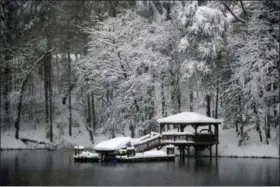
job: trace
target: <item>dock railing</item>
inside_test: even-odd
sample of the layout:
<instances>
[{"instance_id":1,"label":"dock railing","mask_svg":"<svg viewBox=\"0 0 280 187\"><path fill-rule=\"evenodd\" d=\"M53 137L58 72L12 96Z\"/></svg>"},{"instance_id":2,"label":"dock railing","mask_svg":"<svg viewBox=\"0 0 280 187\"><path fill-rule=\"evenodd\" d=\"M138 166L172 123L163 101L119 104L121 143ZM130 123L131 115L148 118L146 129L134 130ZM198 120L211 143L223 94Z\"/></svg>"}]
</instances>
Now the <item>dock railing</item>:
<instances>
[{"instance_id":1,"label":"dock railing","mask_svg":"<svg viewBox=\"0 0 280 187\"><path fill-rule=\"evenodd\" d=\"M156 148L159 146L160 146L161 141L160 140L160 135L158 134L151 134L151 136L146 138L145 139L140 142L142 143L135 144L134 147L136 148L136 152L142 152Z\"/></svg>"},{"instance_id":2,"label":"dock railing","mask_svg":"<svg viewBox=\"0 0 280 187\"><path fill-rule=\"evenodd\" d=\"M197 134L186 132L163 132L161 136L161 144L164 145L170 144L177 145L195 145L195 144L199 145L208 144L206 145L216 144L217 142L216 137L214 134L210 133L197 133Z\"/></svg>"}]
</instances>

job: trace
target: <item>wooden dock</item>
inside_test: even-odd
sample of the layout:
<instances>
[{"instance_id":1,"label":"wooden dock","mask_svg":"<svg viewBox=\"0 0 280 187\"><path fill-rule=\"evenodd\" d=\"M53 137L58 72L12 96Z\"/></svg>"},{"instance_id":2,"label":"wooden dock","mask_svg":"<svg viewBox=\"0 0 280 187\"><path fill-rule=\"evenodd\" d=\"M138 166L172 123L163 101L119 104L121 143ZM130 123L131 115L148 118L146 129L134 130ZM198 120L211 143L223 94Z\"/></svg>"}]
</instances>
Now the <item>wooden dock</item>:
<instances>
[{"instance_id":1,"label":"wooden dock","mask_svg":"<svg viewBox=\"0 0 280 187\"><path fill-rule=\"evenodd\" d=\"M81 154L79 155L75 155L74 157L74 161L77 162L142 162L161 161L173 161L175 158L175 154L168 154L162 151L149 151L141 153L135 153L135 151L127 154L113 155L104 157L103 158L101 154L98 156L93 156L87 157ZM92 155L95 155L93 152Z\"/></svg>"},{"instance_id":2,"label":"wooden dock","mask_svg":"<svg viewBox=\"0 0 280 187\"><path fill-rule=\"evenodd\" d=\"M128 162L130 163L131 162L148 162L163 161L174 161L175 159L175 155L167 155L169 156L161 157L128 157L130 158L124 157L117 157L117 161L120 162L126 162L124 163Z\"/></svg>"},{"instance_id":3,"label":"wooden dock","mask_svg":"<svg viewBox=\"0 0 280 187\"><path fill-rule=\"evenodd\" d=\"M118 140L111 139L101 143L95 147L95 151L99 154L99 157L91 156L91 158L79 157L74 158L75 161L86 162L108 161L129 162L161 161L167 161L174 160L175 154L174 146L178 147L181 156L186 156L185 151L189 157L190 155L190 148L193 147L195 151L195 156L198 156L202 150L208 150L212 158L212 147L215 146L216 150L216 158L218 155L219 133L218 129L220 128L218 126L222 121L192 112L184 112L178 114L157 120L160 126L160 133L151 133L137 139L135 143L128 142L112 148L110 146L115 143L121 141L120 137ZM148 151L155 149L160 150L163 146L167 146L167 153L161 152L156 152L160 154L153 154L157 151ZM188 126L192 126L195 132L187 132L183 130ZM124 137L124 141L132 141L128 137ZM177 131L169 131L172 126L174 130L177 129ZM202 129L198 132L198 127L205 127ZM101 144L105 144L102 147Z\"/></svg>"}]
</instances>

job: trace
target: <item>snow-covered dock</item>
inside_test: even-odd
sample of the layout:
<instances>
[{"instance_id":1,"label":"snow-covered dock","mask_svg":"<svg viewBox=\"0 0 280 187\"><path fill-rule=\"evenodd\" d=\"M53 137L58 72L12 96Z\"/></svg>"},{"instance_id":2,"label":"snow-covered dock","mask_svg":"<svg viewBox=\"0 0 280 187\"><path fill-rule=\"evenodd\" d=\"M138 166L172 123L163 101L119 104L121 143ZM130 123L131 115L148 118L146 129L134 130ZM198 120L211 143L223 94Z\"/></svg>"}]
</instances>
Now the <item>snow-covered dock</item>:
<instances>
[{"instance_id":1,"label":"snow-covered dock","mask_svg":"<svg viewBox=\"0 0 280 187\"><path fill-rule=\"evenodd\" d=\"M161 150L151 150L153 151L148 151L141 153L136 153L136 155L131 157L125 156L117 156L117 161L122 162L139 162L156 161L173 161L175 158L175 154L168 154Z\"/></svg>"},{"instance_id":2,"label":"snow-covered dock","mask_svg":"<svg viewBox=\"0 0 280 187\"><path fill-rule=\"evenodd\" d=\"M151 132L151 133L141 137L137 138L123 137L119 137L115 138L105 141L101 142L94 147L94 149L97 153L106 154L112 154L116 155L119 154L119 150L125 149L128 147L135 147L137 153L138 152L142 152L156 148L160 143L160 135L159 133Z\"/></svg>"},{"instance_id":3,"label":"snow-covered dock","mask_svg":"<svg viewBox=\"0 0 280 187\"><path fill-rule=\"evenodd\" d=\"M100 159L99 154L93 153L87 151L83 151L82 153L75 155L74 156L74 161L81 162L98 162Z\"/></svg>"},{"instance_id":4,"label":"snow-covered dock","mask_svg":"<svg viewBox=\"0 0 280 187\"><path fill-rule=\"evenodd\" d=\"M161 150L150 150L152 151L148 151L141 153L137 153L134 155L124 154L126 155L118 155L114 157L108 158L102 161L108 161L127 162L137 162L156 161L171 161L175 159L175 154L168 154ZM98 162L102 159L101 158L100 154L88 152L89 151L83 151L83 152L77 155L74 155L74 161L79 162Z\"/></svg>"}]
</instances>

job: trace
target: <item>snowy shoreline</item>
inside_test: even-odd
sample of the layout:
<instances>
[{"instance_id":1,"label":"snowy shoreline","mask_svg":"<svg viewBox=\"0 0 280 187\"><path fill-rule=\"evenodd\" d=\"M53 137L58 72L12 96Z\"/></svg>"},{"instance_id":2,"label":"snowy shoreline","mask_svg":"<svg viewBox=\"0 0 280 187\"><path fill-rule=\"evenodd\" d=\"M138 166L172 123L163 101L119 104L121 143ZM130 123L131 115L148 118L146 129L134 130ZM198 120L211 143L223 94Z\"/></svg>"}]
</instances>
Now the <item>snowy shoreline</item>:
<instances>
[{"instance_id":1,"label":"snowy shoreline","mask_svg":"<svg viewBox=\"0 0 280 187\"><path fill-rule=\"evenodd\" d=\"M56 150L49 150L49 148L35 148L37 149L31 148L0 148L0 152L3 151L36 151L40 150L53 151L72 150L72 148L64 148ZM259 159L280 159L280 157L278 156L249 156L243 155L245 156L229 155L218 155L218 158L242 158ZM208 155L200 155L200 157L206 158L204 157L210 158L210 156ZM176 157L179 157L179 154L175 154ZM191 158L194 158L194 156L192 155L189 156ZM211 158L214 159L215 159L215 156ZM188 156L186 156L187 159L188 157Z\"/></svg>"},{"instance_id":2,"label":"snowy shoreline","mask_svg":"<svg viewBox=\"0 0 280 187\"><path fill-rule=\"evenodd\" d=\"M219 137L220 143L218 147L218 157L239 158L266 158L279 159L278 144L278 134L277 136L278 129L271 132L271 138L268 145L263 142L260 142L257 132L250 133L250 141L243 145L238 147L238 138L236 135L235 129L229 129L227 130L220 127L219 131L220 131ZM67 135L60 136L56 135L54 140L54 144L59 145L61 141L64 145L58 146L58 150L72 150L75 145L81 145L85 147L85 150L93 150L94 146L103 141L109 139L109 136L101 134L95 136L94 140L94 144L89 140L89 136L86 129L76 128L73 130L73 134L72 138ZM0 151L31 150L29 151L40 150L49 150L51 151L49 146L43 145L37 145L33 143L24 143L21 141L14 138L13 131L7 131L1 133L1 144ZM31 131L26 129L21 131L21 137L27 137L46 142L50 142L45 136L44 129L38 129L35 131ZM201 156L208 157L209 153L207 150L206 152L202 152ZM215 152L215 145L212 149L214 156ZM178 155L178 151L176 147L175 154ZM190 131L190 129L186 128L185 131Z\"/></svg>"}]
</instances>

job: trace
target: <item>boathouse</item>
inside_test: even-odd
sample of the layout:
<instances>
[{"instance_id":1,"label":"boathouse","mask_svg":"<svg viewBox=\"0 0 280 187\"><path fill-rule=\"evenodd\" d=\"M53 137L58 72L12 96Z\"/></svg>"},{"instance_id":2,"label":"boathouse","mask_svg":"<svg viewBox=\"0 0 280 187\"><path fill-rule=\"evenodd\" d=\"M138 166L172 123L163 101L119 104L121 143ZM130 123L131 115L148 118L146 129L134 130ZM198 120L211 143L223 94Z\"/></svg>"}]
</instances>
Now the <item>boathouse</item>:
<instances>
[{"instance_id":1,"label":"boathouse","mask_svg":"<svg viewBox=\"0 0 280 187\"><path fill-rule=\"evenodd\" d=\"M177 114L156 120L160 124L161 146L168 145L173 145L178 147L180 151L180 156L185 156L185 149L190 156L190 147L193 147L195 151L195 156L197 156L201 150L208 149L212 158L212 148L214 145L216 149L215 154L217 158L218 153L219 135L219 126L222 122L221 120L208 117L204 115L193 112L185 112ZM193 132L189 132L185 131L185 127L192 127Z\"/></svg>"}]
</instances>

